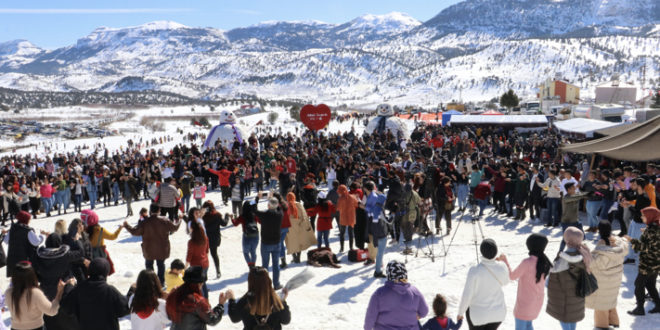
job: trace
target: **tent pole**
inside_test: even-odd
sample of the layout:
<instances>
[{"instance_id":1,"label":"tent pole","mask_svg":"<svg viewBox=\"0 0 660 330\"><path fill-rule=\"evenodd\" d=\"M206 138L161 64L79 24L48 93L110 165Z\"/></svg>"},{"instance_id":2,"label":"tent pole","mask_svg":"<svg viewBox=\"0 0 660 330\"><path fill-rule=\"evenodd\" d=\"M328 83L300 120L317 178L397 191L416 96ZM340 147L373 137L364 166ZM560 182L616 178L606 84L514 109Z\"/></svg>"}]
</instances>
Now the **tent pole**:
<instances>
[{"instance_id":1,"label":"tent pole","mask_svg":"<svg viewBox=\"0 0 660 330\"><path fill-rule=\"evenodd\" d=\"M596 153L592 154L592 156L590 164L589 172L591 172L593 170L593 166L595 161L596 154L594 154Z\"/></svg>"}]
</instances>

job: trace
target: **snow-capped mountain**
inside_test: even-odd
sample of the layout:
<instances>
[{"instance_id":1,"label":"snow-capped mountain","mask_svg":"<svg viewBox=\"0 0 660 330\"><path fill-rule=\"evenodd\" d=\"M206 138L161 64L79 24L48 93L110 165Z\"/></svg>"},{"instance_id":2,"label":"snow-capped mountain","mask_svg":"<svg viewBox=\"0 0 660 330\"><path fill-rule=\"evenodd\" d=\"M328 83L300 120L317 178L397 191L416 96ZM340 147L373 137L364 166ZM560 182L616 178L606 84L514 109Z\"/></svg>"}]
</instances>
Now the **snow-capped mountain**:
<instances>
[{"instance_id":1,"label":"snow-capped mountain","mask_svg":"<svg viewBox=\"0 0 660 330\"><path fill-rule=\"evenodd\" d=\"M173 22L162 21L126 28L98 28L72 45L52 50L43 50L25 41L13 41L0 44L0 87L34 90L123 92L128 91L159 90L200 98L213 98L245 94L277 99L292 98L348 104L380 102L434 104L460 98L475 100L489 99L511 87L523 95L533 95L536 84L558 74L586 90L618 73L624 81L660 85L660 6L653 0L626 1L622 0L467 0L446 9L424 24L405 14L365 15L343 24L330 24L316 21L298 22L268 22L227 31L210 28L189 27Z\"/></svg>"}]
</instances>

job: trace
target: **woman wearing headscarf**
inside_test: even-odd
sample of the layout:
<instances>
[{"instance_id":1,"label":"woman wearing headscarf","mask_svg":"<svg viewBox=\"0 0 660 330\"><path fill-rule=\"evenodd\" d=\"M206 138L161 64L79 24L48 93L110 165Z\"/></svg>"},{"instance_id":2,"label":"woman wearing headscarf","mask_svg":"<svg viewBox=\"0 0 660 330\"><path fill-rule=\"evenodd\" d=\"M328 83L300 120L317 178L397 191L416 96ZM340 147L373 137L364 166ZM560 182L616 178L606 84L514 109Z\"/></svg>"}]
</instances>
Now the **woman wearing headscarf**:
<instances>
[{"instance_id":1,"label":"woman wearing headscarf","mask_svg":"<svg viewBox=\"0 0 660 330\"><path fill-rule=\"evenodd\" d=\"M642 220L646 223L647 227L644 231L639 239L633 239L629 236L624 237L632 243L632 248L639 253L639 262L637 278L635 280L635 294L637 306L634 310L627 312L632 315L644 315L645 290L649 293L654 302L655 306L649 313L660 313L660 299L656 285L657 276L660 271L660 210L653 207L648 207L641 210Z\"/></svg>"},{"instance_id":2,"label":"woman wearing headscarf","mask_svg":"<svg viewBox=\"0 0 660 330\"><path fill-rule=\"evenodd\" d=\"M381 329L419 329L419 325L418 320L426 316L428 312L428 307L423 296L419 290L408 282L407 271L405 265L393 259L387 265L387 280L384 285L376 290L370 299L365 318L364 330Z\"/></svg>"},{"instance_id":3,"label":"woman wearing headscarf","mask_svg":"<svg viewBox=\"0 0 660 330\"><path fill-rule=\"evenodd\" d=\"M306 250L310 247L316 245L317 241L307 213L302 204L296 201L296 197L293 192L289 192L286 197L289 207L289 213L290 227L285 239L288 254L292 254L294 263L301 263L301 252Z\"/></svg>"},{"instance_id":4,"label":"woman wearing headscarf","mask_svg":"<svg viewBox=\"0 0 660 330\"><path fill-rule=\"evenodd\" d=\"M567 249L559 254L552 269L550 271L548 286L548 299L546 312L551 316L560 321L561 328L564 330L572 330L576 329L576 324L584 318L585 298L577 295L577 290L578 280L584 271L590 272L591 254L589 250L583 243L584 235L581 230L575 227L568 227L564 232L563 236Z\"/></svg>"},{"instance_id":5,"label":"woman wearing headscarf","mask_svg":"<svg viewBox=\"0 0 660 330\"><path fill-rule=\"evenodd\" d=\"M518 280L517 298L514 309L514 313L516 325L516 330L524 330L533 329L532 323L538 316L542 307L545 294L545 280L549 273L552 263L545 254L544 251L548 243L547 237L543 235L534 233L527 238L526 244L529 251L529 257L523 260L516 269L512 271L507 259L504 254L497 259L503 261L506 265L509 271L509 278L513 281Z\"/></svg>"},{"instance_id":6,"label":"woman wearing headscarf","mask_svg":"<svg viewBox=\"0 0 660 330\"><path fill-rule=\"evenodd\" d=\"M591 252L593 260L592 259L591 269L598 282L598 289L593 293L585 298L585 304L587 308L594 309L594 326L597 328L608 328L611 326L619 327L619 317L616 309L618 296L623 274L623 262L625 257L628 252L628 244L620 238L611 235L612 228L609 221L604 220L599 222L598 226L598 230L600 237L595 249Z\"/></svg>"}]
</instances>

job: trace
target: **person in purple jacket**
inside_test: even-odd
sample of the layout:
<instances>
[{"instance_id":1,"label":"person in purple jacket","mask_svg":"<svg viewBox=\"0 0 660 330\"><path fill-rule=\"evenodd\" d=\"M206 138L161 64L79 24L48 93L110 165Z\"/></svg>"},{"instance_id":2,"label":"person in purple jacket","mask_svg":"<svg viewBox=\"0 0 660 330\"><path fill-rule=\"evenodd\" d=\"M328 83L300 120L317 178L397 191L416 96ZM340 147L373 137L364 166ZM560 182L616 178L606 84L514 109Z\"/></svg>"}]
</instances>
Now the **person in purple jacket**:
<instances>
[{"instance_id":1,"label":"person in purple jacket","mask_svg":"<svg viewBox=\"0 0 660 330\"><path fill-rule=\"evenodd\" d=\"M394 260L387 263L387 279L386 283L375 291L370 300L365 317L364 330L387 330L391 329L404 330L408 329L412 330L416 330L420 328L418 319L426 316L428 312L428 307L423 296L417 288L408 283L407 271L404 264Z\"/></svg>"}]
</instances>

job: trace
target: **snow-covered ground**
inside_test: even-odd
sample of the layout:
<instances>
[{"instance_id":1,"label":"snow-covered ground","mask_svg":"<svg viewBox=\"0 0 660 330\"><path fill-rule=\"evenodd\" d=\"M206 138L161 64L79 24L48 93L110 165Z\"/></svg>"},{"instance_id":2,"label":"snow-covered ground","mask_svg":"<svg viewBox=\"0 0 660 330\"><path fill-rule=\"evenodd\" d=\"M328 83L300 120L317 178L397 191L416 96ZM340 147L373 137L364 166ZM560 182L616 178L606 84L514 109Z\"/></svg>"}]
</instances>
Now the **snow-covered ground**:
<instances>
[{"instance_id":1,"label":"snow-covered ground","mask_svg":"<svg viewBox=\"0 0 660 330\"><path fill-rule=\"evenodd\" d=\"M345 253L341 253L341 269L308 267L316 275L308 284L290 293L288 300L292 313L292 321L288 329L361 329L370 295L385 281L373 278L373 266L366 267L361 263L350 263ZM454 229L457 233L449 249L450 237L446 236L432 244L436 257L434 263L430 258L409 256L407 262L410 282L419 288L429 305L437 292L447 296L450 316L455 317L468 269L477 263L474 231L482 239L479 229L470 222L457 222L461 214L454 213ZM501 252L506 254L513 267L526 257L525 240L530 233L541 233L549 236L550 242L546 251L551 258L557 253L561 232L558 228L548 228L525 221L519 222L497 217L489 217L480 223L484 236L496 239ZM136 133L100 139L86 139L62 142L39 141L54 145L53 151L69 151L75 146L102 142L111 150L124 146L128 139L172 136L174 141L156 146L166 149L181 141L182 135L174 133L180 128L187 132L202 132L203 129L190 126L189 122L166 122L166 132L148 132L137 124L143 115L182 114L189 112L189 107L162 107L136 111L136 116L128 122L113 123L114 128L134 128ZM246 292L247 267L242 255L240 228L228 227L222 229L222 243L219 249L222 273L222 279L215 279L212 274L209 280L210 302L215 303L221 290L233 289L238 297ZM116 271L108 280L122 292L126 292L144 266L140 245L141 239L123 231L116 241L106 241L108 250L115 263ZM625 313L635 305L633 291L636 266L626 265L618 306L622 329L658 329L660 314L634 318ZM125 218L125 205L97 208L102 227L114 231L125 219L135 225L137 217ZM183 228L171 236L172 252L167 265L175 258L185 259L188 236ZM516 283L510 283L505 288L507 317L500 329L514 329L513 307L516 297ZM71 213L46 219L40 217L30 223L37 229L52 231L56 220L64 218L67 222L79 215ZM299 124L290 123L285 109L273 109L279 113L278 122L273 126L293 133ZM559 329L559 322L542 312L534 324L536 329ZM406 257L401 254L402 246L388 245L384 262L395 259L405 261ZM292 264L280 274L283 283L306 268L305 264ZM260 120L267 122L267 112L239 119L252 128ZM219 192L209 192L206 197L218 205L221 213L230 212L230 208L222 206ZM593 329L593 311L587 310L585 320L578 324L578 329ZM242 329L242 324L233 324L226 316L215 329ZM353 120L340 124L332 122L330 131L349 130L353 127ZM331 247L336 253L339 249L338 232L336 228L331 231ZM148 207L147 200L132 203L136 215L141 207ZM43 145L34 150L20 148L18 152L43 153ZM130 329L130 322L126 318L120 322L123 329ZM0 275L0 289L8 286L7 279ZM588 244L594 244L595 234L587 234ZM359 134L364 128L358 122L354 127ZM9 316L6 311L2 316L7 325ZM59 113L65 114L72 109L61 109ZM213 125L218 119L208 118ZM427 244L422 240L422 247L426 250ZM445 248L450 252L444 256ZM214 274L212 265L209 273Z\"/></svg>"}]
</instances>

